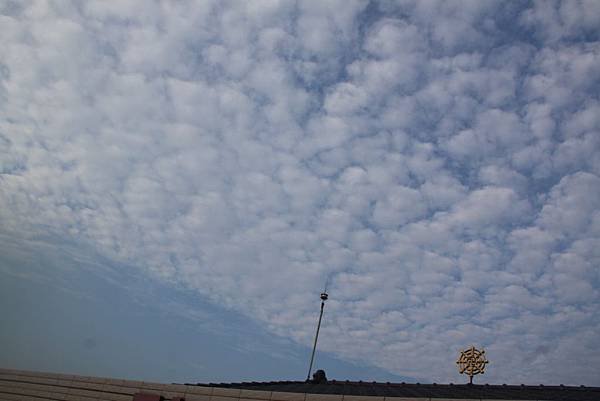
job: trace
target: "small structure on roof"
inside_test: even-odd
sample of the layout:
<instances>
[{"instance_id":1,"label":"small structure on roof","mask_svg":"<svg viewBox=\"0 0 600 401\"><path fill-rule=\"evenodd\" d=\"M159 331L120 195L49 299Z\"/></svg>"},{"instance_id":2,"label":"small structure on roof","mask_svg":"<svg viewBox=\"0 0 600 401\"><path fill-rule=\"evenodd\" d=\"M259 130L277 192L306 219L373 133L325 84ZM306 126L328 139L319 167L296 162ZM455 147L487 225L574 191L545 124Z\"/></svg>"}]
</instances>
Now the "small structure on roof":
<instances>
[{"instance_id":1,"label":"small structure on roof","mask_svg":"<svg viewBox=\"0 0 600 401\"><path fill-rule=\"evenodd\" d=\"M469 377L469 384L473 384L473 376L480 374L484 374L486 365L490 362L485 358L485 350L481 350L477 349L473 346L469 348L461 351L458 359L456 362L460 374L467 374Z\"/></svg>"}]
</instances>

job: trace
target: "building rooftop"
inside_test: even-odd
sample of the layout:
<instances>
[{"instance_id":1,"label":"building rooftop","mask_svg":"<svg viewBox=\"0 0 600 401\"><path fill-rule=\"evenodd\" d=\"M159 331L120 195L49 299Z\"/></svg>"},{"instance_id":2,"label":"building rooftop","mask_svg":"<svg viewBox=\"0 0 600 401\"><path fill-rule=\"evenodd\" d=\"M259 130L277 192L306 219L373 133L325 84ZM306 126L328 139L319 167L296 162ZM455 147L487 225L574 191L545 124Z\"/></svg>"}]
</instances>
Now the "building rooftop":
<instances>
[{"instance_id":1,"label":"building rooftop","mask_svg":"<svg viewBox=\"0 0 600 401\"><path fill-rule=\"evenodd\" d=\"M537 401L541 400L592 401L600 400L600 387L497 385L384 383L338 381L332 380L321 383L297 381L190 384L168 384L142 381L6 369L0 368L0 400L5 401L174 401L434 401L469 400L474 401L497 400L522 400Z\"/></svg>"},{"instance_id":2,"label":"building rooftop","mask_svg":"<svg viewBox=\"0 0 600 401\"><path fill-rule=\"evenodd\" d=\"M457 384L443 384L395 383L343 381L332 380L322 383L315 383L308 381L245 382L239 383L222 383L196 384L200 386L222 388L312 394L322 394L352 396L390 397L435 399L435 398L480 400L485 399L524 400L600 400L600 387L570 386L521 385Z\"/></svg>"}]
</instances>

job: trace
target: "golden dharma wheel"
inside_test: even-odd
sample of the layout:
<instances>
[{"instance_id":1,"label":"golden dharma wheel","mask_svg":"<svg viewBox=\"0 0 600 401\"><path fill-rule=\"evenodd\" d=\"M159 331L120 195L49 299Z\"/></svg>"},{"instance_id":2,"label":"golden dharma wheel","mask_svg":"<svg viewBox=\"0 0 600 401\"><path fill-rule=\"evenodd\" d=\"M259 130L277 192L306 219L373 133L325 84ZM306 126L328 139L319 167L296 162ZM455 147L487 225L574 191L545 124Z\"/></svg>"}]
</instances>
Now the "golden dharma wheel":
<instances>
[{"instance_id":1,"label":"golden dharma wheel","mask_svg":"<svg viewBox=\"0 0 600 401\"><path fill-rule=\"evenodd\" d=\"M458 366L459 372L461 374L467 374L469 377L469 383L472 384L472 377L478 374L483 374L485 371L485 367L489 362L485 357L485 351L476 349L473 345L471 347L460 352L459 358L456 362Z\"/></svg>"}]
</instances>

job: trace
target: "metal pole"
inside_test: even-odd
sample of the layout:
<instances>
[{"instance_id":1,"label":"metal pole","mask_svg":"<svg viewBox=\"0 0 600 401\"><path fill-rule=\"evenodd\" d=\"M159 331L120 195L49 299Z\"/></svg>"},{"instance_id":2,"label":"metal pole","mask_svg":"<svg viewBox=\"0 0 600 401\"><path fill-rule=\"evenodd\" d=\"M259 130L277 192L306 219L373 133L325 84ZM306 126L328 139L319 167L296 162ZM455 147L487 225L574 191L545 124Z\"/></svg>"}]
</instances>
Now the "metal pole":
<instances>
[{"instance_id":1,"label":"metal pole","mask_svg":"<svg viewBox=\"0 0 600 401\"><path fill-rule=\"evenodd\" d=\"M325 302L328 296L325 292L321 294L321 299L322 299L319 318L315 337L312 353L308 372L307 377L307 381L309 381L315 354L318 337L320 329L321 321L322 319Z\"/></svg>"}]
</instances>

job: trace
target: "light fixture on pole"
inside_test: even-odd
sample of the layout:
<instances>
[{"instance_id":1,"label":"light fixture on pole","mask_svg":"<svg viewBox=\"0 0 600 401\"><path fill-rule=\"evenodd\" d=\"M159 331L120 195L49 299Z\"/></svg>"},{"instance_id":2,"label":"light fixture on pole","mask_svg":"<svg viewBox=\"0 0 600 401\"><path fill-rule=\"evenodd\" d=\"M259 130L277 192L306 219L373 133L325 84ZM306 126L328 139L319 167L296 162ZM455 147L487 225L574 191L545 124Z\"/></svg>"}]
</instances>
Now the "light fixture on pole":
<instances>
[{"instance_id":1,"label":"light fixture on pole","mask_svg":"<svg viewBox=\"0 0 600 401\"><path fill-rule=\"evenodd\" d=\"M319 334L320 327L323 314L325 302L328 298L328 294L326 292L322 292L320 296L321 302L320 313L315 337L314 342L311 358L308 372L307 377L307 381L309 381L315 354L317 342Z\"/></svg>"}]
</instances>

